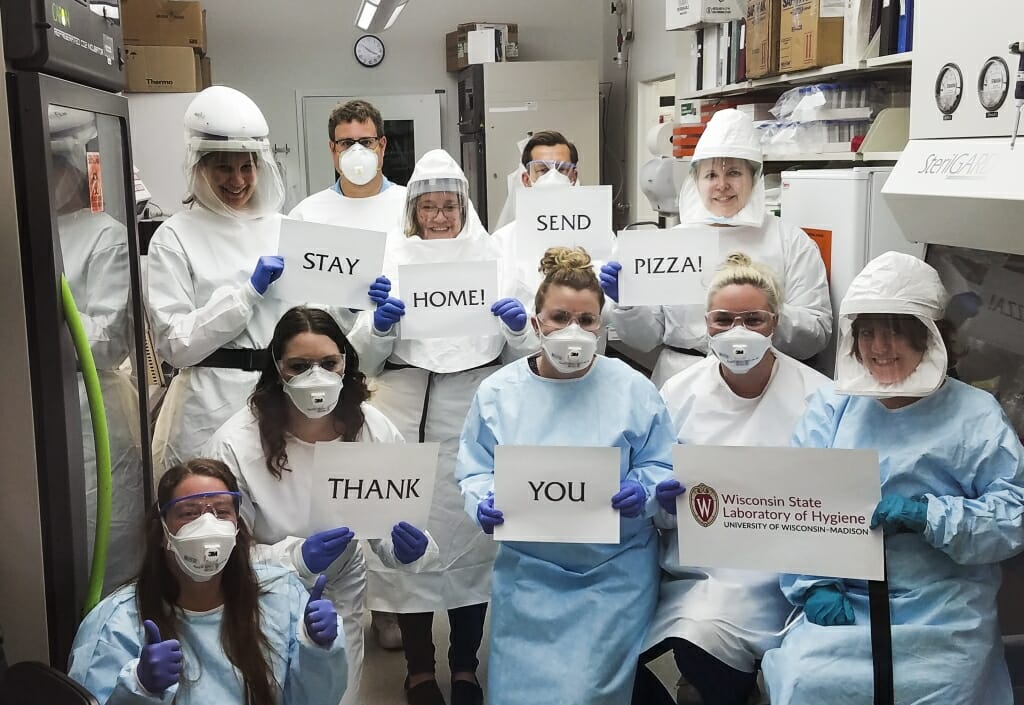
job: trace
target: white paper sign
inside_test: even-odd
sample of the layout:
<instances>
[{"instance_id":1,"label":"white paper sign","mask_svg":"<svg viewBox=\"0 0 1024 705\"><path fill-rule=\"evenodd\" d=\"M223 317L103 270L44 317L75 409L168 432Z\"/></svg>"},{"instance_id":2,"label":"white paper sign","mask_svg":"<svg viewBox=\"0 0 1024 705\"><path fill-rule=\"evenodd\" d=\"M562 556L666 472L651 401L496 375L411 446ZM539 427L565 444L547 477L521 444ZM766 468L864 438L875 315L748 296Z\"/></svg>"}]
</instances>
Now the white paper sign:
<instances>
[{"instance_id":1,"label":"white paper sign","mask_svg":"<svg viewBox=\"0 0 1024 705\"><path fill-rule=\"evenodd\" d=\"M505 522L495 528L494 539L501 541L514 541L618 544L620 540L618 512L611 507L611 497L619 491L621 448L528 446L501 446L495 448L495 507L503 511Z\"/></svg>"},{"instance_id":2,"label":"white paper sign","mask_svg":"<svg viewBox=\"0 0 1024 705\"><path fill-rule=\"evenodd\" d=\"M401 287L401 297L405 304L405 313L400 322L399 336L403 339L421 339L487 335L499 332L497 318L490 311L491 304L498 299L498 264L495 259L475 262L450 262L399 266L399 279Z\"/></svg>"},{"instance_id":3,"label":"white paper sign","mask_svg":"<svg viewBox=\"0 0 1024 705\"><path fill-rule=\"evenodd\" d=\"M1024 354L1024 275L993 266L984 278L982 285L982 302L976 318L970 322L970 331L973 336L1017 354Z\"/></svg>"},{"instance_id":4,"label":"white paper sign","mask_svg":"<svg viewBox=\"0 0 1024 705\"><path fill-rule=\"evenodd\" d=\"M707 229L695 230L675 228L666 230L632 230L619 232L616 257L622 266L619 276L620 305L626 306L681 305L690 304L705 305L708 286L719 264L719 239L717 233L708 233Z\"/></svg>"},{"instance_id":5,"label":"white paper sign","mask_svg":"<svg viewBox=\"0 0 1024 705\"><path fill-rule=\"evenodd\" d=\"M871 580L884 579L884 547L882 530L869 530L871 516L880 499L878 452L863 450L726 447L683 445L673 447L675 476L688 490L676 501L681 565L742 569Z\"/></svg>"},{"instance_id":6,"label":"white paper sign","mask_svg":"<svg viewBox=\"0 0 1024 705\"><path fill-rule=\"evenodd\" d=\"M611 257L613 242L612 219L612 191L610 186L577 186L579 187L527 188L516 192L516 218L517 258L531 271L536 271L538 264L546 249L555 246L582 246L594 260L607 260Z\"/></svg>"},{"instance_id":7,"label":"white paper sign","mask_svg":"<svg viewBox=\"0 0 1024 705\"><path fill-rule=\"evenodd\" d=\"M347 308L366 309L372 306L367 294L369 287L382 272L386 237L386 233L283 218L281 226L278 254L284 257L285 267L281 276L270 289L276 297L288 301L307 302Z\"/></svg>"},{"instance_id":8,"label":"white paper sign","mask_svg":"<svg viewBox=\"0 0 1024 705\"><path fill-rule=\"evenodd\" d=\"M331 442L315 444L309 533L342 526L350 528L358 538L371 539L389 537L392 527L400 521L405 521L422 530L426 530L434 487L439 443L351 443Z\"/></svg>"}]
</instances>

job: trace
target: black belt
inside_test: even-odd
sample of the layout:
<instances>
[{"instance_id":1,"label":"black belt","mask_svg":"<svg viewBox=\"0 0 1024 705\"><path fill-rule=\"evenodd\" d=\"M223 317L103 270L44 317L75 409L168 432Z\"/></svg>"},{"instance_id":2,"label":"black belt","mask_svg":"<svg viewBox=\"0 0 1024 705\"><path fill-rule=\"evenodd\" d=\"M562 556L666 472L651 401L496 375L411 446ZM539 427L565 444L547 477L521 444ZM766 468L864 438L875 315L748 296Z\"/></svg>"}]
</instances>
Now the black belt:
<instances>
[{"instance_id":1,"label":"black belt","mask_svg":"<svg viewBox=\"0 0 1024 705\"><path fill-rule=\"evenodd\" d=\"M383 370L387 371L391 371L409 369L424 369L414 365L395 363L390 361L385 361ZM450 373L443 374L454 374L459 372L463 372L477 370L501 364L500 356L493 360L474 367L463 370L457 370ZM433 374L442 374L432 372L427 370L423 370Z\"/></svg>"},{"instance_id":2,"label":"black belt","mask_svg":"<svg viewBox=\"0 0 1024 705\"><path fill-rule=\"evenodd\" d=\"M707 356L707 353L701 351L696 349L683 348L665 344L664 347L675 352L691 356L695 356L703 358Z\"/></svg>"},{"instance_id":3,"label":"black belt","mask_svg":"<svg viewBox=\"0 0 1024 705\"><path fill-rule=\"evenodd\" d=\"M207 367L237 369L248 371L262 371L270 361L270 352L266 349L254 349L242 348L236 349L222 348L217 350L194 366L201 367Z\"/></svg>"},{"instance_id":4,"label":"black belt","mask_svg":"<svg viewBox=\"0 0 1024 705\"><path fill-rule=\"evenodd\" d=\"M894 683L889 590L887 580L880 581L868 581L870 626L874 683L874 705L892 705L894 701Z\"/></svg>"}]
</instances>

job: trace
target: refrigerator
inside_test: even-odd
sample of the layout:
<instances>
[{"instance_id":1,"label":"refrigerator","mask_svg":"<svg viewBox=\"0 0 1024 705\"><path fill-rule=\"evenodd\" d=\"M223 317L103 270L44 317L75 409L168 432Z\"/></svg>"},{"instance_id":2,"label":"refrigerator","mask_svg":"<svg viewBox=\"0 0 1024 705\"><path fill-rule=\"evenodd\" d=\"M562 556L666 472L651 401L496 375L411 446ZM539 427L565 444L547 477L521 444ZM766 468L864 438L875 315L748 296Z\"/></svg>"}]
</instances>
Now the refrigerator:
<instances>
[{"instance_id":1,"label":"refrigerator","mask_svg":"<svg viewBox=\"0 0 1024 705\"><path fill-rule=\"evenodd\" d=\"M851 282L867 262L885 252L895 250L923 258L925 245L909 241L880 193L892 171L892 167L856 167L848 169L814 169L785 171L782 175L781 216L784 223L803 229L820 248L828 276L834 322L838 320L839 307ZM833 324L833 334L828 347L814 358L814 367L828 376L833 376L836 356L836 331L839 326Z\"/></svg>"},{"instance_id":2,"label":"refrigerator","mask_svg":"<svg viewBox=\"0 0 1024 705\"><path fill-rule=\"evenodd\" d=\"M7 535L0 543L0 621L8 661L37 660L66 669L72 641L87 605L131 578L138 568L144 513L152 501L143 314L126 98L114 92L124 87L124 68L120 28L82 0L0 0L5 80L0 89L0 143L0 272L0 305L5 334L0 339L4 421L0 426L0 442L5 452L0 507ZM108 531L106 560L93 564L97 534ZM105 437L109 452L95 439L94 432ZM110 514L102 512L109 485Z\"/></svg>"}]
</instances>

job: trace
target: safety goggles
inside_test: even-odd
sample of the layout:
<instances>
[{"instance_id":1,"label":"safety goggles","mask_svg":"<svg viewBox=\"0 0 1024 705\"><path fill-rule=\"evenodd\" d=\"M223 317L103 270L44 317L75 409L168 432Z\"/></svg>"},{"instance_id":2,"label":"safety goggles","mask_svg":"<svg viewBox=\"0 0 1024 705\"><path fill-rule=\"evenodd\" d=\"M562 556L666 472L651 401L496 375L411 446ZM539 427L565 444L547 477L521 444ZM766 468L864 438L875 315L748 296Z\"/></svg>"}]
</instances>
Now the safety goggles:
<instances>
[{"instance_id":1,"label":"safety goggles","mask_svg":"<svg viewBox=\"0 0 1024 705\"><path fill-rule=\"evenodd\" d=\"M357 139L345 138L332 140L332 142L339 151L344 151L358 143L363 147L370 150L376 150L379 144L381 137L366 137Z\"/></svg>"},{"instance_id":2,"label":"safety goggles","mask_svg":"<svg viewBox=\"0 0 1024 705\"><path fill-rule=\"evenodd\" d=\"M758 331L766 329L774 320L776 314L763 310L755 310L738 312L725 310L710 310L704 316L709 329L716 331L728 330L735 326L737 321L747 329Z\"/></svg>"},{"instance_id":3,"label":"safety goggles","mask_svg":"<svg viewBox=\"0 0 1024 705\"><path fill-rule=\"evenodd\" d=\"M216 491L193 494L171 500L160 507L160 512L166 519L174 521L191 521L198 518L206 512L212 512L217 519L233 520L237 518L238 508L240 504L241 493L229 491Z\"/></svg>"},{"instance_id":4,"label":"safety goggles","mask_svg":"<svg viewBox=\"0 0 1024 705\"><path fill-rule=\"evenodd\" d=\"M526 168L532 178L536 179L552 170L557 171L571 179L576 172L577 164L570 162L566 162L551 160L533 160L527 163Z\"/></svg>"},{"instance_id":5,"label":"safety goggles","mask_svg":"<svg viewBox=\"0 0 1024 705\"><path fill-rule=\"evenodd\" d=\"M312 359L296 357L290 357L279 361L279 369L282 374L286 374L290 376L295 376L303 373L309 370L315 365L326 371L340 373L344 372L346 359L344 354L337 354L323 357L319 359Z\"/></svg>"},{"instance_id":6,"label":"safety goggles","mask_svg":"<svg viewBox=\"0 0 1024 705\"><path fill-rule=\"evenodd\" d=\"M563 329L575 322L584 330L595 332L601 327L601 316L587 312L576 314L563 310L557 309L552 311L537 315L537 319L546 326L556 329Z\"/></svg>"}]
</instances>

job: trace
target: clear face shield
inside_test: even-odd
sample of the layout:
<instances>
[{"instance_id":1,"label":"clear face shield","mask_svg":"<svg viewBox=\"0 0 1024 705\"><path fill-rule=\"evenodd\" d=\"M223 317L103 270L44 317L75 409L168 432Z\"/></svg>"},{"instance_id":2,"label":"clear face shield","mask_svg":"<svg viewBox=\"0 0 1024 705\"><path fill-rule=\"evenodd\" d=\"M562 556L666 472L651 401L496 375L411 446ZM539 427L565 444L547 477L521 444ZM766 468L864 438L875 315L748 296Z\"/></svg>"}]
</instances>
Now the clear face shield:
<instances>
[{"instance_id":1,"label":"clear face shield","mask_svg":"<svg viewBox=\"0 0 1024 705\"><path fill-rule=\"evenodd\" d=\"M406 236L419 237L425 240L454 238L463 232L467 221L468 187L465 181L451 178L416 180L408 184L406 206L404 219Z\"/></svg>"},{"instance_id":2,"label":"clear face shield","mask_svg":"<svg viewBox=\"0 0 1024 705\"><path fill-rule=\"evenodd\" d=\"M759 227L763 224L765 213L765 190L761 164L744 159L728 157L713 157L692 162L689 177L685 180L680 196L680 225L722 225Z\"/></svg>"},{"instance_id":3,"label":"clear face shield","mask_svg":"<svg viewBox=\"0 0 1024 705\"><path fill-rule=\"evenodd\" d=\"M880 397L927 396L939 387L946 376L947 356L945 346L933 319L909 314L862 313L842 316L840 322L837 368L837 391L848 394Z\"/></svg>"},{"instance_id":4,"label":"clear face shield","mask_svg":"<svg viewBox=\"0 0 1024 705\"><path fill-rule=\"evenodd\" d=\"M219 140L194 138L189 144L185 167L190 194L204 207L223 216L238 219L254 219L278 212L283 204L285 194L284 185L269 144L264 140Z\"/></svg>"}]
</instances>

